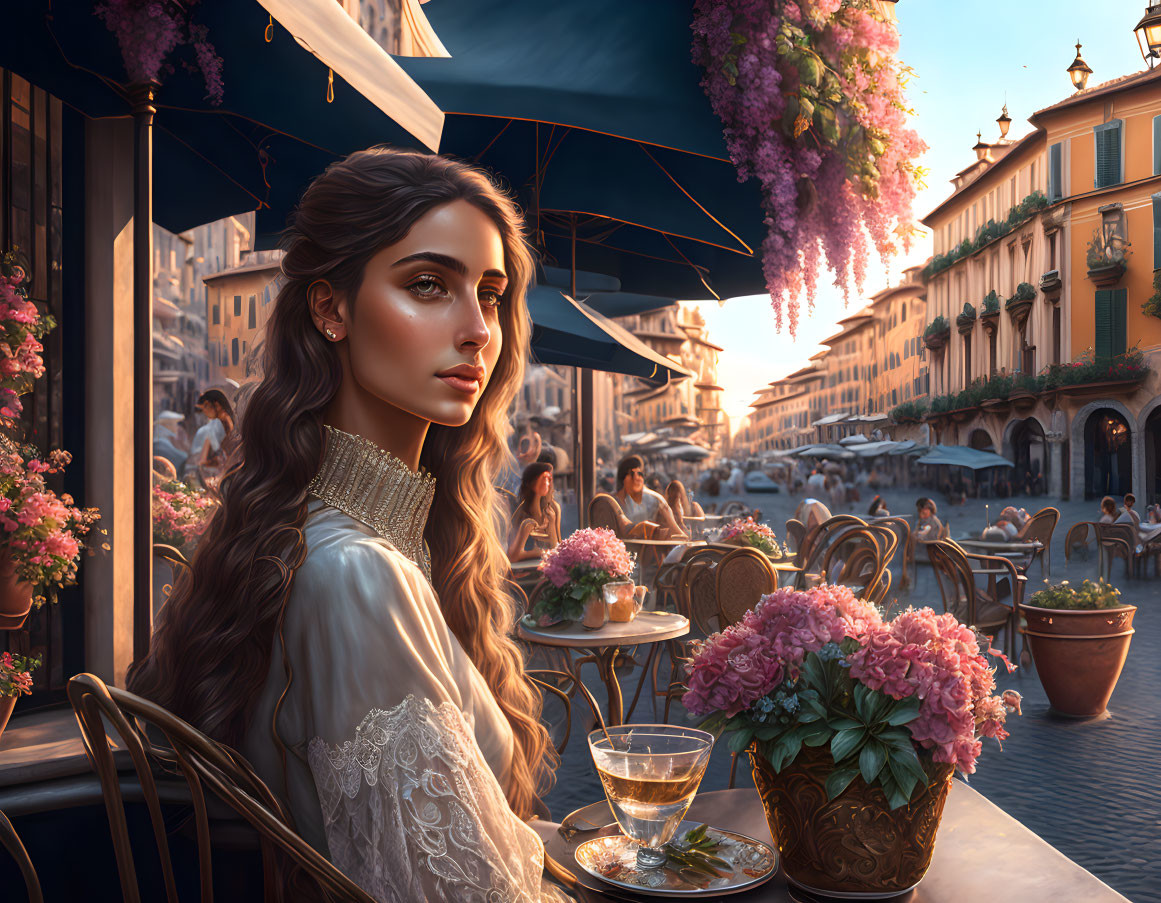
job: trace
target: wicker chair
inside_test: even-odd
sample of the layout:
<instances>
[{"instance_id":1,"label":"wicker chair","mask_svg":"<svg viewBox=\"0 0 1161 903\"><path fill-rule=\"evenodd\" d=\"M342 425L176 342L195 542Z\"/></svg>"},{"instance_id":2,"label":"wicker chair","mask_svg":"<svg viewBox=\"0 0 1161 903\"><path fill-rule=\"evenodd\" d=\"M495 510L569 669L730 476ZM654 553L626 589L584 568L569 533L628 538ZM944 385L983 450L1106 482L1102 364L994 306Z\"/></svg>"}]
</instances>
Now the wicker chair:
<instances>
[{"instance_id":1,"label":"wicker chair","mask_svg":"<svg viewBox=\"0 0 1161 903\"><path fill-rule=\"evenodd\" d=\"M28 853L10 821L4 813L0 810L0 842L16 862L23 878L29 903L43 903L44 898L38 876Z\"/></svg>"},{"instance_id":2,"label":"wicker chair","mask_svg":"<svg viewBox=\"0 0 1161 903\"><path fill-rule=\"evenodd\" d=\"M77 719L88 758L101 783L117 862L123 899L128 903L140 903L141 897L119 779L105 722L111 725L132 759L152 823L168 903L180 903L157 782L159 774L184 778L190 792L195 818L202 900L212 901L212 865L206 787L247 821L259 833L264 869L265 900L269 903L284 898L276 867L275 850L280 851L316 882L323 899L375 903L372 898L292 830L284 809L241 755L212 740L161 707L124 690L106 686L96 675L82 673L69 680L68 695ZM164 738L165 745L156 745L152 737Z\"/></svg>"},{"instance_id":3,"label":"wicker chair","mask_svg":"<svg viewBox=\"0 0 1161 903\"><path fill-rule=\"evenodd\" d=\"M1040 541L1041 548L1029 554L1021 564L1021 569L1025 574L1038 558L1041 565L1041 576L1046 578L1051 576L1051 543L1053 534L1060 517L1060 511L1053 507L1047 507L1034 514L1020 531L1016 540L1023 542Z\"/></svg>"},{"instance_id":4,"label":"wicker chair","mask_svg":"<svg viewBox=\"0 0 1161 903\"><path fill-rule=\"evenodd\" d=\"M866 526L866 522L855 515L835 515L807 531L795 555L794 564L798 570L796 574L796 585L800 590L824 580L823 562L830 547L843 532L853 527Z\"/></svg>"},{"instance_id":5,"label":"wicker chair","mask_svg":"<svg viewBox=\"0 0 1161 903\"><path fill-rule=\"evenodd\" d=\"M1094 528L1100 557L1098 569L1098 575L1110 580L1114 560L1119 558L1125 561L1127 579L1136 576L1138 562L1142 556L1135 550L1140 543L1133 525L1122 523L1107 524L1095 523Z\"/></svg>"},{"instance_id":6,"label":"wicker chair","mask_svg":"<svg viewBox=\"0 0 1161 903\"><path fill-rule=\"evenodd\" d=\"M801 546L806 534L806 527L801 521L792 518L786 521L786 526L785 541L792 552L796 553Z\"/></svg>"},{"instance_id":7,"label":"wicker chair","mask_svg":"<svg viewBox=\"0 0 1161 903\"><path fill-rule=\"evenodd\" d=\"M755 607L761 597L778 589L778 574L772 567L766 555L754 548L740 547L726 554L716 566L714 576L714 585L720 623L723 628L739 622L747 611Z\"/></svg>"},{"instance_id":8,"label":"wicker chair","mask_svg":"<svg viewBox=\"0 0 1161 903\"><path fill-rule=\"evenodd\" d=\"M1020 610L1026 578L1018 573L1012 560L998 556L968 554L959 545L947 540L938 540L928 544L927 549L943 602L944 611L954 614L958 619L988 635L988 631L1008 630L1009 655L1014 658L1016 653L1015 637L1020 625ZM987 587L982 589L976 583L977 576L987 576ZM999 599L1006 593L1010 595L1013 604L1007 605Z\"/></svg>"},{"instance_id":9,"label":"wicker chair","mask_svg":"<svg viewBox=\"0 0 1161 903\"><path fill-rule=\"evenodd\" d=\"M1065 537L1064 553L1067 561L1071 561L1079 549L1083 549L1085 559L1089 554L1089 545L1090 537L1095 539L1095 522L1083 521L1070 527Z\"/></svg>"},{"instance_id":10,"label":"wicker chair","mask_svg":"<svg viewBox=\"0 0 1161 903\"><path fill-rule=\"evenodd\" d=\"M588 526L594 528L601 527L609 529L623 539L623 525L625 521L625 516L616 498L608 494L598 493L590 501L587 514Z\"/></svg>"}]
</instances>

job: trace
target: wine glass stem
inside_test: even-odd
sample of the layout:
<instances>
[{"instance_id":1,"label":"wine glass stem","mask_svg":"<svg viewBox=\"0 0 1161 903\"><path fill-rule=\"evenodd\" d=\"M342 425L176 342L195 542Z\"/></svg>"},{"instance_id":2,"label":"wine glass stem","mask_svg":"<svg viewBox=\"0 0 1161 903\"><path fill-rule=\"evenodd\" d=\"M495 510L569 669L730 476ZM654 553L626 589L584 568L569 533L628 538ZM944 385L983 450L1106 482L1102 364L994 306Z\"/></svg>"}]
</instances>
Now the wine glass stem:
<instances>
[{"instance_id":1,"label":"wine glass stem","mask_svg":"<svg viewBox=\"0 0 1161 903\"><path fill-rule=\"evenodd\" d=\"M645 869L650 869L659 868L665 864L667 860L667 854L664 849L655 849L639 846L636 859L638 867Z\"/></svg>"}]
</instances>

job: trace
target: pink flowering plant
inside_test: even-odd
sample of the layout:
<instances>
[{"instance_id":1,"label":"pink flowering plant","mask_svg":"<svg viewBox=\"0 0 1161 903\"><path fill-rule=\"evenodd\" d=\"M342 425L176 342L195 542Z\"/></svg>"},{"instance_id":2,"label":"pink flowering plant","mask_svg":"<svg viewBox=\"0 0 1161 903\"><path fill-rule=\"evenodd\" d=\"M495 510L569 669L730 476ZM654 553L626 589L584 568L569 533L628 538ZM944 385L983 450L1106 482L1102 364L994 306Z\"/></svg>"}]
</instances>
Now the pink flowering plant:
<instances>
[{"instance_id":1,"label":"pink flowering plant","mask_svg":"<svg viewBox=\"0 0 1161 903\"><path fill-rule=\"evenodd\" d=\"M153 538L155 543L166 544L187 552L195 547L218 507L218 503L207 493L180 481L170 481L153 486Z\"/></svg>"},{"instance_id":2,"label":"pink flowering plant","mask_svg":"<svg viewBox=\"0 0 1161 903\"><path fill-rule=\"evenodd\" d=\"M867 785L880 784L892 808L903 806L928 780L925 762L949 763L966 775L974 772L984 736L1004 740L1007 707L1018 708L1018 696L1008 702L995 694L994 674L974 632L949 614L938 615L929 608L909 609L887 622L875 607L855 597L847 587L823 585L803 592L783 588L767 596L737 624L709 637L692 659L684 705L692 714L707 716L705 728L716 733L732 732L730 747L738 753L753 743L777 773L794 762L803 747L828 747L835 766L825 785L832 801L860 774Z\"/></svg>"},{"instance_id":3,"label":"pink flowering plant","mask_svg":"<svg viewBox=\"0 0 1161 903\"><path fill-rule=\"evenodd\" d=\"M45 475L61 473L72 457L68 452L58 450L44 456L32 448L22 450L9 440L1 440L0 445L0 549L12 557L18 579L30 583L34 589L34 605L39 608L47 601L54 601L58 590L75 582L80 554L85 547L84 540L98 518L97 510L77 507L69 494L59 495L47 487Z\"/></svg>"},{"instance_id":4,"label":"pink flowering plant","mask_svg":"<svg viewBox=\"0 0 1161 903\"><path fill-rule=\"evenodd\" d=\"M33 683L30 674L40 666L42 660L38 657L27 657L6 652L0 652L0 697L17 697L31 694Z\"/></svg>"},{"instance_id":5,"label":"pink flowering plant","mask_svg":"<svg viewBox=\"0 0 1161 903\"><path fill-rule=\"evenodd\" d=\"M725 525L719 537L719 541L752 546L773 559L781 559L783 555L776 535L772 529L763 523L756 522L751 515L744 518L738 518Z\"/></svg>"},{"instance_id":6,"label":"pink flowering plant","mask_svg":"<svg viewBox=\"0 0 1161 903\"><path fill-rule=\"evenodd\" d=\"M799 295L804 291L812 304L820 262L824 259L845 293L865 280L870 244L885 258L908 246L913 228L912 204L923 176L915 161L926 147L908 121L910 112L903 93L911 72L896 59L899 37L894 24L879 17L871 0L694 0L692 57L703 70L702 86L723 126L728 151L741 180L756 179L761 189L767 232L762 245L763 269L779 329L785 304L792 335L797 328Z\"/></svg>"},{"instance_id":7,"label":"pink flowering plant","mask_svg":"<svg viewBox=\"0 0 1161 903\"><path fill-rule=\"evenodd\" d=\"M576 531L558 544L544 556L538 568L550 584L535 605L532 614L542 622L579 619L582 615L585 603L592 594L599 594L606 583L630 577L634 566L634 560L623 543L612 530L605 528L584 528Z\"/></svg>"},{"instance_id":8,"label":"pink flowering plant","mask_svg":"<svg viewBox=\"0 0 1161 903\"><path fill-rule=\"evenodd\" d=\"M22 407L19 397L31 391L35 381L45 373L41 352L43 348L39 340L57 324L50 315L42 314L35 303L28 298L27 287L28 282L27 269L18 248L0 255L0 424L7 426L21 414Z\"/></svg>"}]
</instances>

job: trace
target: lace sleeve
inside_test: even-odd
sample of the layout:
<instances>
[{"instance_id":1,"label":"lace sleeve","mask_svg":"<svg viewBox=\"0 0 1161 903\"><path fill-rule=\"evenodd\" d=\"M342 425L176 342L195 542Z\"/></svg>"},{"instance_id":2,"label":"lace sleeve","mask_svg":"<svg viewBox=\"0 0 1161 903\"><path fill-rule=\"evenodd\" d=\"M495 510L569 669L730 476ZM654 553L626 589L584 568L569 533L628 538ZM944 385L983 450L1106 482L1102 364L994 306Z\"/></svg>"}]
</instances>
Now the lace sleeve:
<instances>
[{"instance_id":1,"label":"lace sleeve","mask_svg":"<svg viewBox=\"0 0 1161 903\"><path fill-rule=\"evenodd\" d=\"M462 712L448 701L436 706L429 700L410 695L388 711L373 709L356 728L354 738L334 747L317 737L310 742L308 757L322 809L325 832L333 863L377 899L389 903L412 903L425 900L453 903L537 903L570 899L542 878L543 847L536 833L513 814L495 777L488 768Z\"/></svg>"}]
</instances>

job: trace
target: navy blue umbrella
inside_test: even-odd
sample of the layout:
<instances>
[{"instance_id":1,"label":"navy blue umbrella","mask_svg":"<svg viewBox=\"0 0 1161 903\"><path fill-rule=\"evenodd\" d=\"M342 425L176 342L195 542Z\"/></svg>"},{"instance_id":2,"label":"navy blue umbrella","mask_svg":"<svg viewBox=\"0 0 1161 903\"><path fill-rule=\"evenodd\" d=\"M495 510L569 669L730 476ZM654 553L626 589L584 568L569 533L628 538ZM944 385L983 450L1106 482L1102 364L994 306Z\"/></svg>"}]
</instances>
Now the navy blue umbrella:
<instances>
[{"instance_id":1,"label":"navy blue umbrella","mask_svg":"<svg viewBox=\"0 0 1161 903\"><path fill-rule=\"evenodd\" d=\"M607 317L625 317L654 311L676 304L674 299L620 291L620 280L603 274L579 271L575 279L578 298L588 307ZM538 273L538 283L566 291L570 289L571 272L558 267L542 266Z\"/></svg>"}]
</instances>

